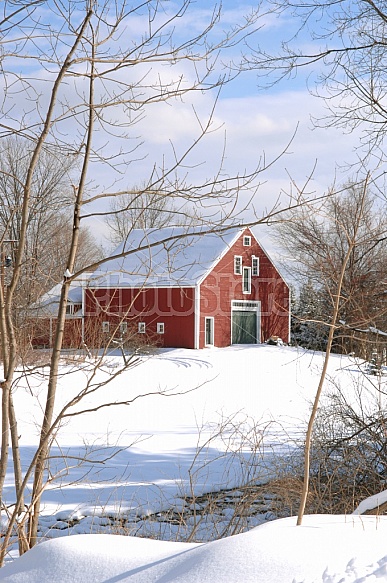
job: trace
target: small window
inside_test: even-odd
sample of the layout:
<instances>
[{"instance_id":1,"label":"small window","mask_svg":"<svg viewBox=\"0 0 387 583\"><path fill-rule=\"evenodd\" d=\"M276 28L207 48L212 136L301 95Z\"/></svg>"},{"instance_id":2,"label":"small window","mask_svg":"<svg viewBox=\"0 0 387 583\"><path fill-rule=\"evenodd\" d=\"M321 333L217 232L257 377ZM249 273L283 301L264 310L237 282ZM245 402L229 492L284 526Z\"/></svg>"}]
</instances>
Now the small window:
<instances>
[{"instance_id":1,"label":"small window","mask_svg":"<svg viewBox=\"0 0 387 583\"><path fill-rule=\"evenodd\" d=\"M244 236L243 239L243 246L251 246L251 236Z\"/></svg>"},{"instance_id":2,"label":"small window","mask_svg":"<svg viewBox=\"0 0 387 583\"><path fill-rule=\"evenodd\" d=\"M126 334L127 330L127 322L121 322L120 325L120 333L122 334Z\"/></svg>"},{"instance_id":3,"label":"small window","mask_svg":"<svg viewBox=\"0 0 387 583\"><path fill-rule=\"evenodd\" d=\"M250 294L251 292L251 268L249 267L244 267L243 270L243 293Z\"/></svg>"},{"instance_id":4,"label":"small window","mask_svg":"<svg viewBox=\"0 0 387 583\"><path fill-rule=\"evenodd\" d=\"M164 332L165 328L164 323L157 323L157 333L160 334L164 334Z\"/></svg>"},{"instance_id":5,"label":"small window","mask_svg":"<svg viewBox=\"0 0 387 583\"><path fill-rule=\"evenodd\" d=\"M214 344L214 318L212 317L206 317L205 320L205 345L208 346L213 346Z\"/></svg>"},{"instance_id":6,"label":"small window","mask_svg":"<svg viewBox=\"0 0 387 583\"><path fill-rule=\"evenodd\" d=\"M104 321L103 323L102 321L102 332L105 333L109 333L110 329L110 323L108 321Z\"/></svg>"},{"instance_id":7,"label":"small window","mask_svg":"<svg viewBox=\"0 0 387 583\"><path fill-rule=\"evenodd\" d=\"M139 322L138 325L138 332L144 334L146 330L146 326L145 322Z\"/></svg>"},{"instance_id":8,"label":"small window","mask_svg":"<svg viewBox=\"0 0 387 583\"><path fill-rule=\"evenodd\" d=\"M234 256L234 274L241 275L242 275L242 256Z\"/></svg>"},{"instance_id":9,"label":"small window","mask_svg":"<svg viewBox=\"0 0 387 583\"><path fill-rule=\"evenodd\" d=\"M252 256L252 275L254 276L258 276L259 274L259 258L255 256Z\"/></svg>"}]
</instances>

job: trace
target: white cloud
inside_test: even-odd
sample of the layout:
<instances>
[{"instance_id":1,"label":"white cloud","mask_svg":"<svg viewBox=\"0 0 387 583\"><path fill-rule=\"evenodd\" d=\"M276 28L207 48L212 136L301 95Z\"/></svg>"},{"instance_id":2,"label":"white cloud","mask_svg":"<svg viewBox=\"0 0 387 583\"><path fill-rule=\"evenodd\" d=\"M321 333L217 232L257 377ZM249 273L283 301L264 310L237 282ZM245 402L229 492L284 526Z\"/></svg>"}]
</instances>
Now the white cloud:
<instances>
[{"instance_id":1,"label":"white cloud","mask_svg":"<svg viewBox=\"0 0 387 583\"><path fill-rule=\"evenodd\" d=\"M263 183L256 203L258 212L271 205L281 191L289 191L290 176L298 186L303 184L317 163L309 189L320 193L326 190L335 178L338 163L354 160L353 150L358 140L358 134L344 135L336 129L323 129L312 131L310 116L320 117L323 113L322 102L312 97L305 89L291 90L294 85L285 83L271 91L258 93L255 84L255 72L250 72L236 78L220 96L210 127L210 133L203 138L185 161L182 172L190 180L201 180L217 173L219 166L223 162L223 175L230 175L252 171L257 165L271 162L284 151L297 127L297 132L286 153L261 177ZM134 150L123 165L118 165L119 158L112 159L111 166L105 167L99 162L92 165L91 175L96 184L106 187L118 180L114 187L129 187L143 183L156 167L171 165L200 136L201 128L207 124L216 98L215 91L197 91L169 102L146 105L142 116L132 125L128 125L130 111L121 106L116 107L106 116L114 125L108 135L99 127L95 137L95 146L103 156L112 157L121 148L126 151ZM141 78L143 87L141 100L154 94L153 84L181 80L182 87L191 87L195 82L195 68L192 63L184 62L171 66L160 62L126 68L115 76L116 81L135 85ZM198 2L187 16L179 21L179 37L202 29L211 12L207 3ZM25 102L26 93L20 92L13 95L15 124L20 120L32 122L36 119L36 102ZM255 5L247 2L233 2L226 0L223 25L232 24ZM86 82L72 79L64 88L61 97L71 107L80 102ZM77 135L79 128L74 118L69 117L60 124L60 139L82 143L82 136ZM130 40L139 36L145 25L144 15L133 15L125 32L120 41L129 45ZM43 69L35 78L36 96L44 110L49 96L47 74ZM97 90L97 97L101 98L103 89L107 89L111 96L120 89L111 82ZM269 15L264 19L268 28L281 25ZM30 113L26 118L21 115L27 107ZM246 201L249 194L243 194L242 199ZM120 173L114 172L114 164Z\"/></svg>"}]
</instances>

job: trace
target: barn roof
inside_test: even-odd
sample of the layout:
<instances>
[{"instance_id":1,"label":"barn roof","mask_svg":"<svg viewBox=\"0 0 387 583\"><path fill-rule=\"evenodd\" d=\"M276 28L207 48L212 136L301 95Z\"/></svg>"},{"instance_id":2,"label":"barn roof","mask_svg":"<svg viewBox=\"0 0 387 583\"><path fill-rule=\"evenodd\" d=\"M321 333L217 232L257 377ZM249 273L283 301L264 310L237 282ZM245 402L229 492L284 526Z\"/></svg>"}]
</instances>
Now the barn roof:
<instances>
[{"instance_id":1,"label":"barn roof","mask_svg":"<svg viewBox=\"0 0 387 583\"><path fill-rule=\"evenodd\" d=\"M188 236L186 227L169 227L160 229L133 229L129 236L93 274L89 281L89 286L102 288L121 287L180 287L197 285L216 263L228 250L245 229L231 229L221 234L213 233L206 233L204 229L188 229ZM123 257L119 255L123 253L128 253Z\"/></svg>"},{"instance_id":2,"label":"barn roof","mask_svg":"<svg viewBox=\"0 0 387 583\"><path fill-rule=\"evenodd\" d=\"M57 283L52 289L47 292L34 304L30 307L31 314L42 317L55 317L57 314L61 295L62 283ZM86 285L91 273L85 272L71 282L68 297L68 304L82 304L83 289Z\"/></svg>"}]
</instances>

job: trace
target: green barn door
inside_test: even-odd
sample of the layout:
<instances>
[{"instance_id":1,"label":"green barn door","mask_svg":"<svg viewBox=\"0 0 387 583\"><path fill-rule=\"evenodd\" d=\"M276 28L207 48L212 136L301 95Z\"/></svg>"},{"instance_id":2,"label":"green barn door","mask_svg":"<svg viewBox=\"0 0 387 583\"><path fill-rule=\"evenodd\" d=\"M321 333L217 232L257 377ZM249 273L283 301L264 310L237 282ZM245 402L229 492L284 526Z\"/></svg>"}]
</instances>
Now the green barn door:
<instances>
[{"instance_id":1,"label":"green barn door","mask_svg":"<svg viewBox=\"0 0 387 583\"><path fill-rule=\"evenodd\" d=\"M257 311L242 311L232 310L232 344L253 344L257 343Z\"/></svg>"}]
</instances>

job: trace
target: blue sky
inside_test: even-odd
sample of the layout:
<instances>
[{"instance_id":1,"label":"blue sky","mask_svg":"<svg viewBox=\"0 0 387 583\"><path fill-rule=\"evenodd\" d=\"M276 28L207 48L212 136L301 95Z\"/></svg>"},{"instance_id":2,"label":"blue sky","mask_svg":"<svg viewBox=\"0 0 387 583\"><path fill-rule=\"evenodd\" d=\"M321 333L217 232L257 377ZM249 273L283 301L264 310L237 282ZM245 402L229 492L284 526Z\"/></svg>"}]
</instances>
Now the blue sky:
<instances>
[{"instance_id":1,"label":"blue sky","mask_svg":"<svg viewBox=\"0 0 387 583\"><path fill-rule=\"evenodd\" d=\"M213 115L211 131L200 143L188 160L185 170L194 181L215 174L223 158L223 174L231 175L254 169L259 163L270 162L286 151L270 169L261 174L261 185L255 203L256 212L262 213L276 201L279 195L300 189L313 172L307 191L320 194L328 189L336 179L340 183L349 176L337 170L337 166L354 160L353 150L359 137L354 134L345 135L336 129L312 129L311 116L323 116L323 103L309 94L305 82L308 71L268 89L263 89L255 71L247 71L240 74L217 95L216 90L188 95L182 100L175 100L170 104L155 104L146 108L146 115L131 128L126 147L139 143L130 163L123 171L114 187L131 188L144 182L155 165L159 166L173 159L174 152L181 152L200 134L200 124L206 123L217 99L217 106ZM296 30L297 22L289 17L275 18L262 7L261 15L256 24L260 29L256 34L248 37L248 45L242 44L226 51L219 59L240 61L240 50L246 54L259 43L271 50ZM23 91L13 93L10 114L16 124L26 110L32 118L37 113L32 104L37 99L43 109L47 103L50 74L40 61L24 59L15 65L25 71L34 72L35 93ZM187 36L203 29L217 3L212 1L198 0L191 4L186 14L175 23L175 35L183 42ZM257 8L257 3L238 0L224 0L223 5L223 17L210 36L215 43L224 31L234 25ZM193 77L193 70L187 62L171 68L154 62L147 72L151 78L183 74L188 84ZM136 14L130 17L119 43L128 45L141 32L145 16ZM93 167L92 178L97 189L112 188L116 177L98 164ZM113 134L96 134L97 142L103 154L110 154L118 144ZM76 90L70 78L64 93L70 104L79 101L79 94L84 88L79 81ZM71 139L78 131L73 119L67 118L59 125L64 139ZM171 11L179 2L162 2L163 7ZM45 22L54 24L47 16ZM41 49L45 41L40 37ZM286 148L293 135L293 142ZM120 112L116 118L121 121ZM282 198L286 204L286 194ZM248 193L241 198L247 199Z\"/></svg>"}]
</instances>

